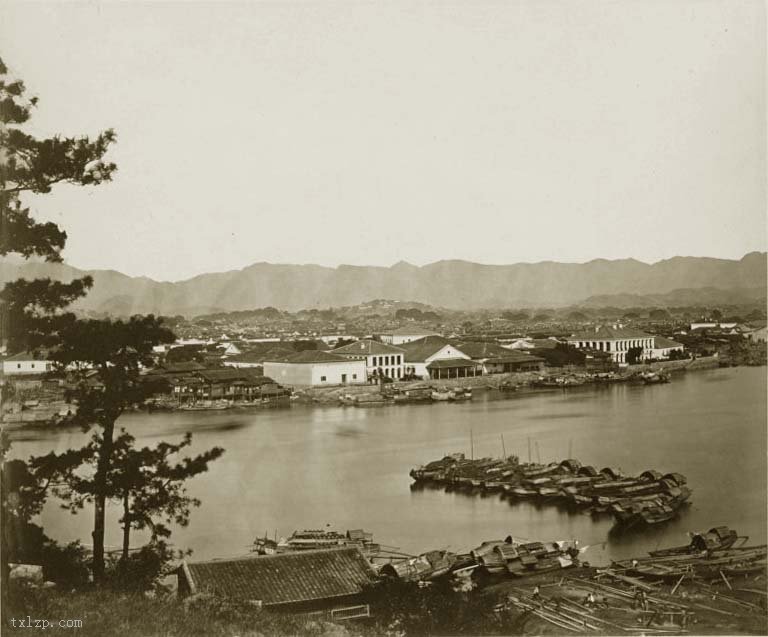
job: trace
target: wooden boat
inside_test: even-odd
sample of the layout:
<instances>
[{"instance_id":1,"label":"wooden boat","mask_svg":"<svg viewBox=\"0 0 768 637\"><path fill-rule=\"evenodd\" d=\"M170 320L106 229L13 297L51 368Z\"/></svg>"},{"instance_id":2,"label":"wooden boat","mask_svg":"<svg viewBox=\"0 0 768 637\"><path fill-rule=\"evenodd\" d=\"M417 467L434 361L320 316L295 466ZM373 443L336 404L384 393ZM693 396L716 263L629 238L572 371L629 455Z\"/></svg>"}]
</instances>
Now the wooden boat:
<instances>
[{"instance_id":1,"label":"wooden boat","mask_svg":"<svg viewBox=\"0 0 768 637\"><path fill-rule=\"evenodd\" d=\"M659 384L670 383L670 376L662 371L658 372L647 372L641 373L640 377L645 384Z\"/></svg>"},{"instance_id":2,"label":"wooden boat","mask_svg":"<svg viewBox=\"0 0 768 637\"><path fill-rule=\"evenodd\" d=\"M649 555L656 557L661 557L694 553L730 548L735 543L739 536L736 531L724 526L719 527L715 527L706 532L698 532L690 534L691 540L687 545L678 546L649 552Z\"/></svg>"},{"instance_id":3,"label":"wooden boat","mask_svg":"<svg viewBox=\"0 0 768 637\"><path fill-rule=\"evenodd\" d=\"M504 392L514 392L518 391L519 387L517 384L508 380L499 384L498 390Z\"/></svg>"},{"instance_id":4,"label":"wooden boat","mask_svg":"<svg viewBox=\"0 0 768 637\"><path fill-rule=\"evenodd\" d=\"M467 388L455 388L449 392L449 400L457 401L470 400L472 397L472 393L471 389Z\"/></svg>"},{"instance_id":5,"label":"wooden boat","mask_svg":"<svg viewBox=\"0 0 768 637\"><path fill-rule=\"evenodd\" d=\"M514 487L507 492L519 498L535 497L539 493L534 489L527 488L520 486L516 486L518 487Z\"/></svg>"},{"instance_id":6,"label":"wooden boat","mask_svg":"<svg viewBox=\"0 0 768 637\"><path fill-rule=\"evenodd\" d=\"M204 402L186 404L181 406L180 409L186 411L201 411L220 410L224 410L232 408L232 405L225 401L202 401Z\"/></svg>"},{"instance_id":7,"label":"wooden boat","mask_svg":"<svg viewBox=\"0 0 768 637\"><path fill-rule=\"evenodd\" d=\"M431 392L431 396L432 400L437 401L446 401L451 400L452 392L446 389L439 389Z\"/></svg>"}]
</instances>

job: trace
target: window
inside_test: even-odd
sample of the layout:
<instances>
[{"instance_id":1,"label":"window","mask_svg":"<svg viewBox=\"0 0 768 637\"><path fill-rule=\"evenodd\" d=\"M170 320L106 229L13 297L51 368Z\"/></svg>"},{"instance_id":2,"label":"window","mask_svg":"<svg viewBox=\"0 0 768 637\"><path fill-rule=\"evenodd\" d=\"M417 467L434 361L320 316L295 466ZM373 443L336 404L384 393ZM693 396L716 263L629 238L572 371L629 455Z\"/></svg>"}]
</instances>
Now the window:
<instances>
[{"instance_id":1,"label":"window","mask_svg":"<svg viewBox=\"0 0 768 637\"><path fill-rule=\"evenodd\" d=\"M17 364L17 369L21 369L21 364L19 364L21 363Z\"/></svg>"},{"instance_id":2,"label":"window","mask_svg":"<svg viewBox=\"0 0 768 637\"><path fill-rule=\"evenodd\" d=\"M33 369L35 368L35 364L33 362L31 365L32 370Z\"/></svg>"},{"instance_id":3,"label":"window","mask_svg":"<svg viewBox=\"0 0 768 637\"><path fill-rule=\"evenodd\" d=\"M357 378L357 374L352 374L353 381L354 380L358 379Z\"/></svg>"},{"instance_id":4,"label":"window","mask_svg":"<svg viewBox=\"0 0 768 637\"><path fill-rule=\"evenodd\" d=\"M372 359L372 365L375 367L377 364L377 358L375 355Z\"/></svg>"},{"instance_id":5,"label":"window","mask_svg":"<svg viewBox=\"0 0 768 637\"><path fill-rule=\"evenodd\" d=\"M326 380L326 376L321 376L321 379L320 377L321 382L325 382Z\"/></svg>"}]
</instances>

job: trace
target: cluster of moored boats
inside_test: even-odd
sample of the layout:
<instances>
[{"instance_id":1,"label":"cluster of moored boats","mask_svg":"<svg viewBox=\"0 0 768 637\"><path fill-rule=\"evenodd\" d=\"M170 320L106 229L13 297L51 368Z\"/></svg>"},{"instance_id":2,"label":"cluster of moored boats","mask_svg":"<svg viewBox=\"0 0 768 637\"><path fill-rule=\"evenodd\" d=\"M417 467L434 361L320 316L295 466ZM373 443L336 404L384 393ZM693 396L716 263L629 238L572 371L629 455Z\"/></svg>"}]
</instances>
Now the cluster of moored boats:
<instances>
[{"instance_id":1,"label":"cluster of moored boats","mask_svg":"<svg viewBox=\"0 0 768 637\"><path fill-rule=\"evenodd\" d=\"M347 394L340 397L339 401L341 405L362 407L384 405L389 403L400 404L427 403L447 401L461 401L472 400L472 388L455 387L451 388L445 387L417 386L406 389L398 388L384 388L381 393Z\"/></svg>"},{"instance_id":2,"label":"cluster of moored boats","mask_svg":"<svg viewBox=\"0 0 768 637\"><path fill-rule=\"evenodd\" d=\"M564 389L586 385L595 384L630 383L658 384L669 383L671 379L669 373L663 370L653 371L654 370L626 374L611 372L601 372L589 374L579 374L575 373L555 375L542 375L530 382L531 386L535 388L560 388ZM510 386L503 389L509 390Z\"/></svg>"},{"instance_id":3,"label":"cluster of moored boats","mask_svg":"<svg viewBox=\"0 0 768 637\"><path fill-rule=\"evenodd\" d=\"M464 488L501 493L511 499L530 499L544 503L567 504L584 509L596 514L611 513L620 525L655 524L672 519L689 500L691 493L684 475L677 473L663 474L655 470L647 470L635 477L625 476L618 470L606 467L598 471L595 467L581 464L576 458L546 464L520 463L517 457L469 459L459 452L411 470L410 475L416 482L429 482L449 488Z\"/></svg>"},{"instance_id":4,"label":"cluster of moored boats","mask_svg":"<svg viewBox=\"0 0 768 637\"><path fill-rule=\"evenodd\" d=\"M766 545L744 546L748 536L739 536L736 531L725 526L711 528L707 533L692 533L690 542L685 545L650 552L647 557L612 562L613 570L620 570L629 575L653 581L681 581L686 577L694 577L718 579L760 573L766 571Z\"/></svg>"},{"instance_id":5,"label":"cluster of moored boats","mask_svg":"<svg viewBox=\"0 0 768 637\"><path fill-rule=\"evenodd\" d=\"M390 561L379 568L381 575L413 581L427 581L445 577L456 578L479 577L497 574L520 577L568 568L577 564L581 550L576 540L544 542L521 540L509 536L505 539L485 541L468 553L458 554L443 550L434 550L410 558Z\"/></svg>"}]
</instances>

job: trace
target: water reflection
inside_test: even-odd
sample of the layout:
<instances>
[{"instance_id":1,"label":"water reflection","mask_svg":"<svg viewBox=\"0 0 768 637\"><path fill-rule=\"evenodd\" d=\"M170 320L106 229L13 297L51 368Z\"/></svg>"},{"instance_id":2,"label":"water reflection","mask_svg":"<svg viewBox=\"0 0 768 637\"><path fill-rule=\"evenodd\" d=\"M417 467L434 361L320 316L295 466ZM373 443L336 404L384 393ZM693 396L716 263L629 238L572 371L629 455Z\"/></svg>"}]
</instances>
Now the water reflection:
<instances>
[{"instance_id":1,"label":"water reflection","mask_svg":"<svg viewBox=\"0 0 768 637\"><path fill-rule=\"evenodd\" d=\"M760 543L766 542L766 368L744 368L676 375L671 384L658 386L626 385L511 394L478 391L470 403L392 406L368 409L294 406L290 409L200 413L130 414L119 422L147 445L163 438L174 440L191 430L194 436L190 454L218 445L227 450L207 473L189 482L189 494L202 500L203 506L192 513L190 527L173 530L176 546L193 548L197 559L238 554L266 528L284 535L298 528L366 528L379 541L412 553L444 546L466 551L485 539L510 535L532 539L577 539L590 546L589 559L595 564L663 546L685 543L685 533L726 523ZM413 484L408 474L412 467L453 452L471 453L470 430L475 457L502 455L502 434L507 452L527 461L529 438L533 456L547 462L571 455L594 467L612 466L632 475L650 468L684 473L693 489L693 506L670 523L637 534L614 530L611 516L592 516L563 505L505 498L496 492L481 496L476 492ZM24 431L10 451L19 458L80 445L87 435L76 429L63 431ZM41 517L47 532L60 540L87 539L91 520L89 515L70 516L51 501ZM118 508L110 509L110 544L119 544Z\"/></svg>"}]
</instances>

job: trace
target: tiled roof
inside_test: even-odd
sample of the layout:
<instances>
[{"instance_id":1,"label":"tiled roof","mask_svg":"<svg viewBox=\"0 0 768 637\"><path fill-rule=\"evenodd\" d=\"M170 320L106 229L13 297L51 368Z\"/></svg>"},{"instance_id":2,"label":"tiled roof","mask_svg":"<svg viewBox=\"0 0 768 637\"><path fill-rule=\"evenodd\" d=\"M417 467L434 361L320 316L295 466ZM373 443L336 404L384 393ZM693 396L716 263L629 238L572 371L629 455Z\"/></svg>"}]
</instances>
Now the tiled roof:
<instances>
[{"instance_id":1,"label":"tiled roof","mask_svg":"<svg viewBox=\"0 0 768 637\"><path fill-rule=\"evenodd\" d=\"M596 329L590 330L585 330L574 333L568 340L583 340L587 341L592 340L632 339L643 338L650 338L651 335L640 330L624 327L601 326Z\"/></svg>"},{"instance_id":2,"label":"tiled roof","mask_svg":"<svg viewBox=\"0 0 768 637\"><path fill-rule=\"evenodd\" d=\"M261 375L261 370L254 368L237 368L227 367L219 369L212 369L196 372L196 375L209 382L223 382L240 380L244 380L258 382L264 382L265 377ZM268 380L267 382L273 382Z\"/></svg>"},{"instance_id":3,"label":"tiled roof","mask_svg":"<svg viewBox=\"0 0 768 637\"><path fill-rule=\"evenodd\" d=\"M357 355L361 356L368 355L378 355L401 354L405 351L402 348L393 346L369 339L364 339L332 350L331 354L342 355Z\"/></svg>"},{"instance_id":4,"label":"tiled roof","mask_svg":"<svg viewBox=\"0 0 768 637\"><path fill-rule=\"evenodd\" d=\"M161 373L173 373L199 371L204 370L206 367L200 363L195 361L182 361L184 362L168 363L164 364L157 370Z\"/></svg>"},{"instance_id":5,"label":"tiled roof","mask_svg":"<svg viewBox=\"0 0 768 637\"><path fill-rule=\"evenodd\" d=\"M185 563L181 569L185 577L191 579L192 589L198 592L208 591L221 596L254 601L260 600L265 606L322 600L361 593L362 587L375 581L376 574L359 549L346 547L338 549L324 549L255 557L192 563Z\"/></svg>"},{"instance_id":6,"label":"tiled roof","mask_svg":"<svg viewBox=\"0 0 768 637\"><path fill-rule=\"evenodd\" d=\"M518 350L509 349L495 343L489 342L474 342L470 341L456 343L457 348L463 353L476 360L487 360L490 362L506 362L510 363L525 362L538 362L544 360L540 358Z\"/></svg>"},{"instance_id":7,"label":"tiled roof","mask_svg":"<svg viewBox=\"0 0 768 637\"><path fill-rule=\"evenodd\" d=\"M454 358L450 359L441 359L430 362L427 366L428 369L468 367L474 367L478 364L473 360L461 358Z\"/></svg>"},{"instance_id":8,"label":"tiled roof","mask_svg":"<svg viewBox=\"0 0 768 637\"><path fill-rule=\"evenodd\" d=\"M495 343L491 342L480 342L468 341L466 342L458 342L454 344L465 354L474 359L485 359L510 353L510 351Z\"/></svg>"},{"instance_id":9,"label":"tiled roof","mask_svg":"<svg viewBox=\"0 0 768 637\"><path fill-rule=\"evenodd\" d=\"M43 352L36 351L36 352L23 351L18 353L4 359L4 361L28 361L47 360L47 355Z\"/></svg>"},{"instance_id":10,"label":"tiled roof","mask_svg":"<svg viewBox=\"0 0 768 637\"><path fill-rule=\"evenodd\" d=\"M262 363L264 359L264 354L257 352L251 352L249 351L228 357L226 360L231 362L252 363Z\"/></svg>"},{"instance_id":11,"label":"tiled roof","mask_svg":"<svg viewBox=\"0 0 768 637\"><path fill-rule=\"evenodd\" d=\"M436 335L432 335L407 343L402 344L398 347L405 351L405 362L422 362L439 351L447 345L452 345L458 352L460 349L453 345L448 340L441 336Z\"/></svg>"},{"instance_id":12,"label":"tiled roof","mask_svg":"<svg viewBox=\"0 0 768 637\"><path fill-rule=\"evenodd\" d=\"M683 347L683 345L670 339L664 338L666 337L656 336L655 339L654 349L676 348Z\"/></svg>"},{"instance_id":13,"label":"tiled roof","mask_svg":"<svg viewBox=\"0 0 768 637\"><path fill-rule=\"evenodd\" d=\"M284 357L272 358L272 356L264 360L272 362L293 363L302 364L317 363L350 362L347 358L328 352L320 350L306 350Z\"/></svg>"}]
</instances>

